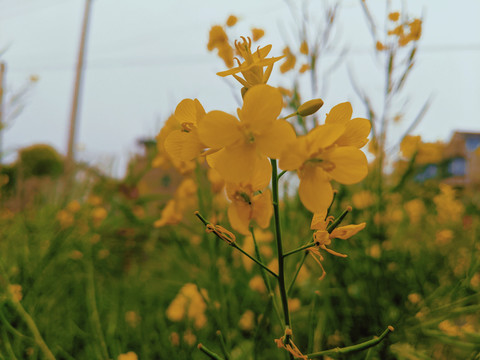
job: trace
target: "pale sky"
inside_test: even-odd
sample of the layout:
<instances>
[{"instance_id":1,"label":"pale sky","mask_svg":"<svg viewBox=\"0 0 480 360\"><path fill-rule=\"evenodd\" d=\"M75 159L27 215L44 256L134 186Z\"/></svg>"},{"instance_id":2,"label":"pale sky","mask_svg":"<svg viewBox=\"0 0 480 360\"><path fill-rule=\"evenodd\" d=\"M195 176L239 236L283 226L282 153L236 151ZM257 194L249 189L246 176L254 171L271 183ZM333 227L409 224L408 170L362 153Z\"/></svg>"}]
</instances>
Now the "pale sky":
<instances>
[{"instance_id":1,"label":"pale sky","mask_svg":"<svg viewBox=\"0 0 480 360\"><path fill-rule=\"evenodd\" d=\"M94 164L101 164L118 176L122 175L126 160L137 149L134 142L140 137L155 137L164 121L182 99L198 97L207 111L215 109L233 113L238 105L227 81L214 74L226 68L215 55L207 52L206 47L210 25L224 23L230 13L240 17L240 23L230 34L248 35L251 27L261 27L267 31L260 44L273 44L271 55L280 56L286 43L296 45L293 31L295 24L285 0L246 0L240 1L204 0L93 0L83 92L80 107L77 141L81 148L77 156ZM0 0L0 49L6 49L0 59L7 64L7 90L19 89L33 73L40 79L23 101L25 108L3 135L3 149L10 152L10 159L18 148L36 143L50 143L62 153L66 153L67 131L84 0ZM405 107L401 109L407 123L431 95L432 104L421 124L414 130L427 141L448 140L454 130L480 131L480 117L477 110L480 97L480 2L475 0L419 0L399 2L392 1L392 10L402 10L402 3L407 3L410 17L424 16L423 36L419 43L418 59L401 102L406 101ZM346 70L351 69L359 85L364 88L375 103L381 104L383 81L371 49L372 41L358 0L339 0L339 17L335 39L335 49L349 49L340 66L324 79L328 85L316 96L325 100L324 113L339 102L352 101L355 117L365 116L365 109L354 92ZM367 0L375 16L384 18L385 0ZM319 1L310 1L310 17L321 24L322 8ZM271 85L291 86L292 76L279 76L274 70ZM329 52L322 60L327 66L337 59ZM402 130L393 128L392 138ZM307 79L299 78L308 90ZM307 100L311 93L306 90L303 97Z\"/></svg>"}]
</instances>

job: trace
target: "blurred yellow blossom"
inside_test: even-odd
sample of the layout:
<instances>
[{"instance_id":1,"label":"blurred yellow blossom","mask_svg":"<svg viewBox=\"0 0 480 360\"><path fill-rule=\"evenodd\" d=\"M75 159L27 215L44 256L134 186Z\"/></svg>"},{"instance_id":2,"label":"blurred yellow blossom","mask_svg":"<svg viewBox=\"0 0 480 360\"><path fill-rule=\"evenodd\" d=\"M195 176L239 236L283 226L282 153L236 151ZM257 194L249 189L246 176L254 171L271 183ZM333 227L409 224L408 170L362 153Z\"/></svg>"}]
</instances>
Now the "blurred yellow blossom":
<instances>
[{"instance_id":1,"label":"blurred yellow blossom","mask_svg":"<svg viewBox=\"0 0 480 360\"><path fill-rule=\"evenodd\" d=\"M236 16L232 15L230 15L227 19L226 24L228 27L232 27L233 26L237 23L238 19Z\"/></svg>"},{"instance_id":2,"label":"blurred yellow blossom","mask_svg":"<svg viewBox=\"0 0 480 360\"><path fill-rule=\"evenodd\" d=\"M250 331L254 329L255 323L255 316L254 312L250 310L246 310L242 315L239 321L239 328L244 331Z\"/></svg>"},{"instance_id":3,"label":"blurred yellow blossom","mask_svg":"<svg viewBox=\"0 0 480 360\"><path fill-rule=\"evenodd\" d=\"M74 222L74 217L69 211L65 210L61 210L57 213L56 218L62 228L64 228L64 229L72 226Z\"/></svg>"},{"instance_id":4,"label":"blurred yellow blossom","mask_svg":"<svg viewBox=\"0 0 480 360\"><path fill-rule=\"evenodd\" d=\"M108 214L107 210L104 207L100 206L96 206L98 207L93 208L91 212L91 215L94 226L98 226L104 221Z\"/></svg>"},{"instance_id":5,"label":"blurred yellow blossom","mask_svg":"<svg viewBox=\"0 0 480 360\"><path fill-rule=\"evenodd\" d=\"M217 49L219 56L223 59L226 66L231 68L233 65L233 49L228 41L228 37L224 30L222 26L216 25L211 28L209 35L209 40L206 48L210 51Z\"/></svg>"},{"instance_id":6,"label":"blurred yellow blossom","mask_svg":"<svg viewBox=\"0 0 480 360\"><path fill-rule=\"evenodd\" d=\"M138 360L138 356L134 352L130 351L124 354L120 354L117 358L117 360Z\"/></svg>"},{"instance_id":7,"label":"blurred yellow blossom","mask_svg":"<svg viewBox=\"0 0 480 360\"><path fill-rule=\"evenodd\" d=\"M300 50L299 48L301 54L308 55L309 51L308 43L307 43L305 39L304 42L303 40L300 46Z\"/></svg>"},{"instance_id":8,"label":"blurred yellow blossom","mask_svg":"<svg viewBox=\"0 0 480 360\"><path fill-rule=\"evenodd\" d=\"M308 64L304 64L300 67L299 72L302 73L303 73L309 70L310 69L310 65Z\"/></svg>"},{"instance_id":9,"label":"blurred yellow blossom","mask_svg":"<svg viewBox=\"0 0 480 360\"><path fill-rule=\"evenodd\" d=\"M280 67L280 72L283 73L287 72L295 67L296 62L296 58L294 54L293 54L288 46L283 49L283 53L286 58L285 60Z\"/></svg>"},{"instance_id":10,"label":"blurred yellow blossom","mask_svg":"<svg viewBox=\"0 0 480 360\"><path fill-rule=\"evenodd\" d=\"M191 346L195 345L197 341L197 337L196 336L192 331L191 329L188 329L184 332L183 337L184 342L190 346Z\"/></svg>"},{"instance_id":11,"label":"blurred yellow blossom","mask_svg":"<svg viewBox=\"0 0 480 360\"><path fill-rule=\"evenodd\" d=\"M125 321L130 327L135 328L137 327L140 322L141 319L137 312L133 311L127 311L125 314Z\"/></svg>"},{"instance_id":12,"label":"blurred yellow blossom","mask_svg":"<svg viewBox=\"0 0 480 360\"><path fill-rule=\"evenodd\" d=\"M264 36L265 32L263 29L257 28L252 28L252 35L253 41L257 41L261 39Z\"/></svg>"},{"instance_id":13,"label":"blurred yellow blossom","mask_svg":"<svg viewBox=\"0 0 480 360\"><path fill-rule=\"evenodd\" d=\"M299 310L301 307L301 303L300 299L296 298L291 298L289 299L288 300L288 305L289 309L291 312L295 312Z\"/></svg>"},{"instance_id":14,"label":"blurred yellow blossom","mask_svg":"<svg viewBox=\"0 0 480 360\"><path fill-rule=\"evenodd\" d=\"M263 279L260 275L256 275L250 279L249 284L250 289L251 289L260 293L264 293L268 292Z\"/></svg>"},{"instance_id":15,"label":"blurred yellow blossom","mask_svg":"<svg viewBox=\"0 0 480 360\"><path fill-rule=\"evenodd\" d=\"M202 289L202 295L198 290L196 284L188 283L182 287L177 295L169 305L166 311L166 315L169 320L176 322L183 320L186 317L194 322L194 326L198 329L203 327L207 323L207 319L205 313L207 306L203 298L208 296L205 290Z\"/></svg>"},{"instance_id":16,"label":"blurred yellow blossom","mask_svg":"<svg viewBox=\"0 0 480 360\"><path fill-rule=\"evenodd\" d=\"M404 204L404 208L407 213L410 222L414 225L419 223L423 215L425 214L426 210L424 202L420 199L413 199Z\"/></svg>"},{"instance_id":17,"label":"blurred yellow blossom","mask_svg":"<svg viewBox=\"0 0 480 360\"><path fill-rule=\"evenodd\" d=\"M368 190L364 190L364 191L355 192L352 196L352 201L354 208L361 210L362 210L371 206L375 203L375 199L373 194L369 191Z\"/></svg>"},{"instance_id":18,"label":"blurred yellow blossom","mask_svg":"<svg viewBox=\"0 0 480 360\"><path fill-rule=\"evenodd\" d=\"M434 197L433 201L435 203L438 216L439 223L449 223L460 222L462 218L465 209L461 201L456 200L456 193L454 189L450 186L445 184L439 184L440 193Z\"/></svg>"},{"instance_id":19,"label":"blurred yellow blossom","mask_svg":"<svg viewBox=\"0 0 480 360\"><path fill-rule=\"evenodd\" d=\"M436 232L435 243L436 245L441 246L449 244L452 240L454 236L454 234L452 230L448 229L444 229Z\"/></svg>"},{"instance_id":20,"label":"blurred yellow blossom","mask_svg":"<svg viewBox=\"0 0 480 360\"><path fill-rule=\"evenodd\" d=\"M78 212L81 208L81 207L80 203L76 200L74 200L68 203L66 208L69 212L74 213Z\"/></svg>"},{"instance_id":21,"label":"blurred yellow blossom","mask_svg":"<svg viewBox=\"0 0 480 360\"><path fill-rule=\"evenodd\" d=\"M394 21L398 21L400 16L400 14L397 10L397 12L393 12L388 15L389 20Z\"/></svg>"},{"instance_id":22,"label":"blurred yellow blossom","mask_svg":"<svg viewBox=\"0 0 480 360\"><path fill-rule=\"evenodd\" d=\"M8 290L10 294L11 299L15 302L19 302L21 301L23 297L22 290L22 286L18 284L9 284L8 286Z\"/></svg>"},{"instance_id":23,"label":"blurred yellow blossom","mask_svg":"<svg viewBox=\"0 0 480 360\"><path fill-rule=\"evenodd\" d=\"M169 337L170 341L172 345L172 346L176 347L180 345L180 338L178 333L176 332L172 332Z\"/></svg>"}]
</instances>

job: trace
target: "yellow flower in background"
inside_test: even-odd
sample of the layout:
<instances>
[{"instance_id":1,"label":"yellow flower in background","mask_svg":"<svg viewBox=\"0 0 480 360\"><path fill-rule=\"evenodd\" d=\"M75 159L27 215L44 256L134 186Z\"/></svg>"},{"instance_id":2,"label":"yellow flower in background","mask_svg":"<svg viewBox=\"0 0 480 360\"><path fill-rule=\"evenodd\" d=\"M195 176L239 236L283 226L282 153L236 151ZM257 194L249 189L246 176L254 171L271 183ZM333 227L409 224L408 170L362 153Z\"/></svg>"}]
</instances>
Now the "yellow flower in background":
<instances>
[{"instance_id":1,"label":"yellow flower in background","mask_svg":"<svg viewBox=\"0 0 480 360\"><path fill-rule=\"evenodd\" d=\"M244 331L250 331L254 329L255 325L255 315L253 311L251 310L246 310L242 315L239 321L239 328Z\"/></svg>"},{"instance_id":2,"label":"yellow flower in background","mask_svg":"<svg viewBox=\"0 0 480 360\"><path fill-rule=\"evenodd\" d=\"M282 95L278 89L265 85L258 85L253 87L245 94L242 108L237 110L239 120L232 115L221 111L210 111L203 119L198 128L200 140L210 148L222 150L207 156L207 161L210 166L219 172L226 181L240 183L248 180L255 170L263 174L270 174L271 167L267 157L278 158L283 150L285 143L293 140L296 136L292 126L285 120L277 119L283 107ZM269 183L270 175L265 180Z\"/></svg>"},{"instance_id":3,"label":"yellow flower in background","mask_svg":"<svg viewBox=\"0 0 480 360\"><path fill-rule=\"evenodd\" d=\"M200 155L206 146L200 141L198 134L198 125L206 114L204 109L200 102L196 99L184 99L177 105L175 112L175 118L178 122L180 124L181 130L174 130L168 134L164 142L165 149L172 158L182 161L187 161L192 160Z\"/></svg>"},{"instance_id":4,"label":"yellow flower in background","mask_svg":"<svg viewBox=\"0 0 480 360\"><path fill-rule=\"evenodd\" d=\"M233 49L228 41L228 37L224 30L222 26L216 25L211 28L209 35L209 40L206 48L210 51L217 49L219 55L224 61L227 67L233 67Z\"/></svg>"},{"instance_id":5,"label":"yellow flower in background","mask_svg":"<svg viewBox=\"0 0 480 360\"><path fill-rule=\"evenodd\" d=\"M376 44L376 49L379 51L383 51L389 48L382 43L383 42L377 41Z\"/></svg>"},{"instance_id":6,"label":"yellow flower in background","mask_svg":"<svg viewBox=\"0 0 480 360\"><path fill-rule=\"evenodd\" d=\"M400 14L397 10L397 12L393 12L388 15L388 19L392 21L398 21L400 16Z\"/></svg>"},{"instance_id":7,"label":"yellow flower in background","mask_svg":"<svg viewBox=\"0 0 480 360\"><path fill-rule=\"evenodd\" d=\"M207 308L204 298L209 298L206 290L202 289L200 294L196 285L191 283L187 283L182 287L177 295L167 308L166 313L167 318L172 321L177 322L182 320L186 317L189 319L194 321L194 326L198 329L204 327L207 322L205 312Z\"/></svg>"},{"instance_id":8,"label":"yellow flower in background","mask_svg":"<svg viewBox=\"0 0 480 360\"><path fill-rule=\"evenodd\" d=\"M120 354L117 358L117 360L138 360L138 356L134 352L130 351L124 354Z\"/></svg>"},{"instance_id":9,"label":"yellow flower in background","mask_svg":"<svg viewBox=\"0 0 480 360\"><path fill-rule=\"evenodd\" d=\"M284 62L280 67L280 72L283 73L287 72L295 67L296 62L296 58L294 54L293 54L288 46L283 49L283 53L286 58Z\"/></svg>"},{"instance_id":10,"label":"yellow flower in background","mask_svg":"<svg viewBox=\"0 0 480 360\"><path fill-rule=\"evenodd\" d=\"M74 223L74 217L72 213L66 210L61 210L57 213L56 218L56 219L59 223L61 228L62 227L64 229L69 227L73 225Z\"/></svg>"},{"instance_id":11,"label":"yellow flower in background","mask_svg":"<svg viewBox=\"0 0 480 360\"><path fill-rule=\"evenodd\" d=\"M424 202L420 199L414 199L404 204L404 208L407 213L409 220L411 224L418 224L420 221L423 215L425 214L426 210Z\"/></svg>"},{"instance_id":12,"label":"yellow flower in background","mask_svg":"<svg viewBox=\"0 0 480 360\"><path fill-rule=\"evenodd\" d=\"M365 145L370 131L370 124L368 120L359 118L351 120L352 111L350 103L343 103L334 107L327 116L325 125L321 125L315 128L306 135L298 138L287 145L279 161L280 168L291 171L296 170L300 179L299 192L300 199L306 208L314 213L323 212L331 203L333 196L333 191L330 183L332 179L343 184L353 184L359 182L368 174L368 163L365 155L359 148Z\"/></svg>"},{"instance_id":13,"label":"yellow flower in background","mask_svg":"<svg viewBox=\"0 0 480 360\"><path fill-rule=\"evenodd\" d=\"M252 28L252 37L254 42L258 41L259 40L265 35L265 31L263 29L257 28Z\"/></svg>"},{"instance_id":14,"label":"yellow flower in background","mask_svg":"<svg viewBox=\"0 0 480 360\"><path fill-rule=\"evenodd\" d=\"M108 214L107 210L103 207L101 206L99 206L92 209L91 214L91 216L94 226L99 226L105 219L108 215Z\"/></svg>"},{"instance_id":15,"label":"yellow flower in background","mask_svg":"<svg viewBox=\"0 0 480 360\"><path fill-rule=\"evenodd\" d=\"M366 190L364 191L355 192L352 196L352 201L354 208L361 210L367 208L371 206L375 203L375 197L370 191Z\"/></svg>"},{"instance_id":16,"label":"yellow flower in background","mask_svg":"<svg viewBox=\"0 0 480 360\"><path fill-rule=\"evenodd\" d=\"M228 27L232 27L233 26L237 23L238 19L236 16L232 15L230 15L227 19L226 24Z\"/></svg>"},{"instance_id":17,"label":"yellow flower in background","mask_svg":"<svg viewBox=\"0 0 480 360\"><path fill-rule=\"evenodd\" d=\"M446 223L451 223L460 222L464 213L465 209L461 201L456 199L456 192L451 186L444 184L439 185L440 190L440 194L436 195L433 200L436 206L436 210L438 215L438 222L443 224Z\"/></svg>"},{"instance_id":18,"label":"yellow flower in background","mask_svg":"<svg viewBox=\"0 0 480 360\"><path fill-rule=\"evenodd\" d=\"M168 225L174 225L180 223L186 210L194 207L196 203L196 198L197 186L191 178L187 178L183 180L175 191L174 198L169 200L161 213L161 218L154 222L154 226L158 228Z\"/></svg>"},{"instance_id":19,"label":"yellow flower in background","mask_svg":"<svg viewBox=\"0 0 480 360\"><path fill-rule=\"evenodd\" d=\"M21 301L23 297L22 290L22 286L18 284L9 284L8 287L8 291L13 302L19 302Z\"/></svg>"},{"instance_id":20,"label":"yellow flower in background","mask_svg":"<svg viewBox=\"0 0 480 360\"><path fill-rule=\"evenodd\" d=\"M309 51L309 48L307 43L305 39L301 44L300 49L299 49L301 54L308 55Z\"/></svg>"},{"instance_id":21,"label":"yellow flower in background","mask_svg":"<svg viewBox=\"0 0 480 360\"><path fill-rule=\"evenodd\" d=\"M231 75L247 89L259 84L266 84L271 74L275 62L283 58L283 56L267 58L267 56L273 45L268 45L262 48L258 48L255 53L251 53L251 39L242 37L242 42L235 41L235 46L239 55L244 59L244 62L240 62L239 58L235 58L238 64L238 66L229 70L223 71L216 74L222 77ZM238 73L242 74L244 78L238 77ZM268 68L264 71L263 67L267 67Z\"/></svg>"},{"instance_id":22,"label":"yellow flower in background","mask_svg":"<svg viewBox=\"0 0 480 360\"><path fill-rule=\"evenodd\" d=\"M310 69L310 65L308 64L303 64L299 70L300 73L303 73L309 70Z\"/></svg>"}]
</instances>

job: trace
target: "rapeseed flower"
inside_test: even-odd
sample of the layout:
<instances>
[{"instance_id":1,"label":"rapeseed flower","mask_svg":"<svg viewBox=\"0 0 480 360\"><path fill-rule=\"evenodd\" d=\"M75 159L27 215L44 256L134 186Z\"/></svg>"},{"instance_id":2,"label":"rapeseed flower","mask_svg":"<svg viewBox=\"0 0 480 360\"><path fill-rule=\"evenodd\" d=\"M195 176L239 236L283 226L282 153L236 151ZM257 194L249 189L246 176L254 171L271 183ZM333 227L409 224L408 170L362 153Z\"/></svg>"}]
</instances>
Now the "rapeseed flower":
<instances>
[{"instance_id":1,"label":"rapeseed flower","mask_svg":"<svg viewBox=\"0 0 480 360\"><path fill-rule=\"evenodd\" d=\"M259 84L266 84L271 74L275 62L283 58L283 56L267 58L267 56L273 45L268 45L262 48L258 48L256 52L252 53L251 48L251 39L249 38L242 37L242 42L235 41L235 46L239 55L245 60L242 62L237 58L235 58L238 64L238 66L234 68L216 74L222 77L231 75L247 89ZM243 78L237 75L239 73L243 74ZM267 70L262 69L266 66Z\"/></svg>"},{"instance_id":2,"label":"rapeseed flower","mask_svg":"<svg viewBox=\"0 0 480 360\"><path fill-rule=\"evenodd\" d=\"M265 32L263 29L257 28L252 28L252 37L254 42L258 41L259 40L264 36Z\"/></svg>"},{"instance_id":3,"label":"rapeseed flower","mask_svg":"<svg viewBox=\"0 0 480 360\"><path fill-rule=\"evenodd\" d=\"M195 328L200 329L207 323L207 319L205 313L207 306L203 298L209 298L206 290L202 289L200 293L196 285L191 283L187 283L182 287L177 295L167 308L166 313L167 318L172 321L177 322L182 320L186 317L193 321Z\"/></svg>"},{"instance_id":4,"label":"rapeseed flower","mask_svg":"<svg viewBox=\"0 0 480 360\"><path fill-rule=\"evenodd\" d=\"M167 137L164 144L166 152L173 158L182 161L189 161L199 156L206 146L200 141L198 134L198 125L206 114L204 109L200 102L196 99L185 99L180 102L176 108L174 117L178 122L181 128L177 130L173 130Z\"/></svg>"},{"instance_id":5,"label":"rapeseed flower","mask_svg":"<svg viewBox=\"0 0 480 360\"><path fill-rule=\"evenodd\" d=\"M222 150L207 156L207 161L210 166L218 171L226 181L238 183L248 181L251 175L258 171L261 174L266 174L264 180L269 182L271 167L267 157L278 158L283 151L285 143L291 141L295 138L295 132L292 126L285 120L277 119L283 107L283 99L279 90L267 85L258 85L251 88L245 95L242 108L237 110L239 120L232 115L221 111L212 111L206 114L200 123L198 128L200 140L210 148Z\"/></svg>"},{"instance_id":6,"label":"rapeseed flower","mask_svg":"<svg viewBox=\"0 0 480 360\"><path fill-rule=\"evenodd\" d=\"M286 58L284 62L280 67L280 72L283 73L287 72L295 67L296 62L296 58L294 54L293 54L288 46L283 49L283 53Z\"/></svg>"},{"instance_id":7,"label":"rapeseed flower","mask_svg":"<svg viewBox=\"0 0 480 360\"><path fill-rule=\"evenodd\" d=\"M315 213L321 212L328 208L333 198L333 191L330 183L331 179L343 184L353 184L359 182L368 174L368 164L365 154L359 149L367 143L367 137L370 131L370 123L367 119L357 118L351 120L352 110L350 103L343 103L334 107L326 117L326 123L315 128L306 135L298 138L287 145L279 161L280 168L291 171L296 170L300 179L299 192L300 199L306 208Z\"/></svg>"},{"instance_id":8,"label":"rapeseed flower","mask_svg":"<svg viewBox=\"0 0 480 360\"><path fill-rule=\"evenodd\" d=\"M232 27L233 26L237 23L238 19L236 16L232 15L230 15L227 19L226 24L228 27Z\"/></svg>"},{"instance_id":9,"label":"rapeseed flower","mask_svg":"<svg viewBox=\"0 0 480 360\"><path fill-rule=\"evenodd\" d=\"M219 55L224 61L225 65L229 68L233 66L233 49L228 41L228 37L225 31L222 26L216 25L211 28L209 35L209 41L206 48L210 51L217 49ZM226 22L228 23L229 18Z\"/></svg>"}]
</instances>

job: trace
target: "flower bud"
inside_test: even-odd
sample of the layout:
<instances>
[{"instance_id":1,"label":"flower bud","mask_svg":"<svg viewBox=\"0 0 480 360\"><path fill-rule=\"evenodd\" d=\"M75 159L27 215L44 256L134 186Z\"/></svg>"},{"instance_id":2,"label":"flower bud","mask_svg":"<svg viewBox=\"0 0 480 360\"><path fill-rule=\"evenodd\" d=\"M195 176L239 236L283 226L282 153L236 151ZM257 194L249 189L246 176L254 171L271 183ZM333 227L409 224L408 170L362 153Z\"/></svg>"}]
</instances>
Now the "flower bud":
<instances>
[{"instance_id":1,"label":"flower bud","mask_svg":"<svg viewBox=\"0 0 480 360\"><path fill-rule=\"evenodd\" d=\"M309 101L308 101L303 104L298 108L297 113L298 115L302 116L306 116L314 114L317 111L322 107L324 103L322 99L314 99Z\"/></svg>"}]
</instances>

